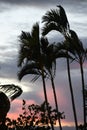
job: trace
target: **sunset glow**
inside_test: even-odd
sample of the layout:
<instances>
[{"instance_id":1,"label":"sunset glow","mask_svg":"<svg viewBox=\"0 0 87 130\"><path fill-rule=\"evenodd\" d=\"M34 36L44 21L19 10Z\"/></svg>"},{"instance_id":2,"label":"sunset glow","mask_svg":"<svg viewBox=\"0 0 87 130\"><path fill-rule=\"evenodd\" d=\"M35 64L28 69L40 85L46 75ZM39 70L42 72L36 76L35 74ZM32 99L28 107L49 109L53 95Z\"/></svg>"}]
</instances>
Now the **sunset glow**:
<instances>
[{"instance_id":1,"label":"sunset glow","mask_svg":"<svg viewBox=\"0 0 87 130\"><path fill-rule=\"evenodd\" d=\"M7 116L8 117L12 119L17 119L17 118L22 112L22 99L26 100L27 105L33 104L41 104L45 101L44 100L43 86L41 77L35 82L31 82L33 76L29 75L25 76L21 81L18 80L18 76L17 75L19 71L20 67L19 69L17 65L18 63L18 57L20 45L19 36L21 35L21 31L30 32L33 25L37 22L39 23L41 29L40 32L40 36L41 36L43 24L42 21L42 17L48 10L58 8L55 6L59 5L63 6L65 10L70 24L70 28L76 32L85 47L87 48L87 1L85 0L84 1L80 0L76 1L77 0L47 0L42 1L40 0L31 0L33 1L27 0L0 0L0 84L14 84L20 86L23 90L23 92L20 97L19 97L12 102L11 103L11 108ZM58 103L60 112L64 112L66 118L61 121L63 126L75 126L72 107L70 91L68 79L67 70L66 59L58 59L57 62L56 75L54 80ZM71 69L71 73L73 88L74 95L76 107L76 110L79 124L84 122L83 121L83 107L81 79L81 75L79 65L77 62L72 62L70 65ZM63 41L64 37L59 33L53 31L46 35L51 44L52 43ZM54 100L53 93L50 81L49 79L46 79L46 86L48 98L50 104L54 109L55 105ZM85 84L87 84L87 63L85 62L83 66L84 66L84 70ZM55 126L58 126L58 122L57 125Z\"/></svg>"}]
</instances>

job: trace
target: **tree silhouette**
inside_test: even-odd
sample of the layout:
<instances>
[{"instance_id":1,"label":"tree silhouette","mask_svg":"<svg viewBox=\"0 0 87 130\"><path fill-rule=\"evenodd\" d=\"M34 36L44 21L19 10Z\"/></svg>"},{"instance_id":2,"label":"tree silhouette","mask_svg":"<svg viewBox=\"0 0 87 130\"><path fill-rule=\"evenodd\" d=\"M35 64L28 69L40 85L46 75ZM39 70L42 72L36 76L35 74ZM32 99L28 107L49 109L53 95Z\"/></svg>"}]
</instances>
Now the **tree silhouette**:
<instances>
[{"instance_id":1,"label":"tree silhouette","mask_svg":"<svg viewBox=\"0 0 87 130\"><path fill-rule=\"evenodd\" d=\"M50 129L50 122L49 115L47 109L46 102L43 102L43 103L39 105L35 104L27 104L26 100L23 99L22 104L22 113L20 113L16 120L12 120L8 118L7 119L7 126L12 127L13 124L14 126L14 128L18 128L23 129L21 128L27 129L31 129L29 130L34 129L36 130L38 129L42 130L40 129L46 130ZM48 102L48 105L50 113L51 118L54 125L56 125L57 116L57 112L56 109L53 109ZM62 118L64 118L64 113L59 113L59 116Z\"/></svg>"},{"instance_id":2,"label":"tree silhouette","mask_svg":"<svg viewBox=\"0 0 87 130\"><path fill-rule=\"evenodd\" d=\"M24 125L29 126L37 126L38 125L39 126L44 125L49 126L50 122L49 115L47 109L46 102L44 102L40 105L38 105L32 104L27 106L26 103L25 99L24 101L23 99L23 107L22 105L23 114L19 115L21 117L19 117L21 121L22 121ZM52 108L48 103L49 111L50 109L50 114L53 124L55 124L56 120L56 114L57 116L55 109L52 110ZM61 115L62 117L62 114Z\"/></svg>"},{"instance_id":3,"label":"tree silhouette","mask_svg":"<svg viewBox=\"0 0 87 130\"><path fill-rule=\"evenodd\" d=\"M18 74L19 79L20 79L27 74L35 74L35 75L37 74L38 75L39 73L42 78L43 85L44 95L47 106L47 108L48 112L51 125L52 129L54 129L53 124L51 120L48 106L48 102L46 90L45 78L44 63L44 56L41 50L41 42L39 25L37 22L33 27L31 33L23 32L22 30L22 34L20 36L20 40L21 44L19 54L18 65L20 68L20 70ZM34 68L30 68L30 66L32 67Z\"/></svg>"},{"instance_id":4,"label":"tree silhouette","mask_svg":"<svg viewBox=\"0 0 87 130\"><path fill-rule=\"evenodd\" d=\"M13 85L10 84L6 85L0 85L0 89L3 91L0 91L0 120L1 126L0 124L0 129L4 129L2 130L7 129L5 125L6 117L7 114L10 109L10 101L12 101L16 98L21 95L22 91L20 87L18 86L16 86L12 84ZM7 92L9 95L9 99L8 96L6 94Z\"/></svg>"},{"instance_id":5,"label":"tree silhouette","mask_svg":"<svg viewBox=\"0 0 87 130\"><path fill-rule=\"evenodd\" d=\"M58 7L57 5L57 9L50 9L52 10L48 11L47 12L42 18L42 22L43 22L45 23L43 28L42 31L43 31L42 34L45 35L49 33L51 31L55 30L61 33L64 37L66 39L70 34L69 35L70 28L69 24L65 11L62 6L59 5ZM75 123L76 129L78 129L77 118L76 114L76 110L74 100L74 96L71 82L70 71L68 57L67 59L67 67L68 71L69 83L71 95L72 104L74 116ZM61 130L61 127L60 128Z\"/></svg>"},{"instance_id":6,"label":"tree silhouette","mask_svg":"<svg viewBox=\"0 0 87 130\"><path fill-rule=\"evenodd\" d=\"M81 74L82 86L83 100L83 110L84 124L86 124L86 113L85 104L86 106L85 99L85 88L84 75L83 64L86 58L86 50L83 45L83 44L78 37L75 31L71 30L70 31L70 35L72 36L68 37L67 38L66 43L68 51L69 52L72 54L74 60L78 63L79 63L80 67Z\"/></svg>"},{"instance_id":7,"label":"tree silhouette","mask_svg":"<svg viewBox=\"0 0 87 130\"><path fill-rule=\"evenodd\" d=\"M60 46L60 42L58 45L56 45L53 43L54 44L49 44L48 40L46 38L46 40L47 42L44 41L45 39L42 39L42 43L41 41L42 45L42 49L44 54L45 54L46 58L46 62L44 66L45 66L48 76L49 79L51 80L52 88L54 96L55 104L58 116L58 120L60 128L61 129L62 129L61 124L60 118L61 119L59 116L59 108L57 99L55 86L54 81L54 80L56 73L56 59L58 58L62 58L67 57L66 52L65 54L62 50L61 52Z\"/></svg>"},{"instance_id":8,"label":"tree silhouette","mask_svg":"<svg viewBox=\"0 0 87 130\"><path fill-rule=\"evenodd\" d=\"M2 92L0 92L0 119L1 127L5 128L4 127L5 125L5 121L8 110L9 112L10 106L10 102L7 96L5 96L7 95Z\"/></svg>"}]
</instances>

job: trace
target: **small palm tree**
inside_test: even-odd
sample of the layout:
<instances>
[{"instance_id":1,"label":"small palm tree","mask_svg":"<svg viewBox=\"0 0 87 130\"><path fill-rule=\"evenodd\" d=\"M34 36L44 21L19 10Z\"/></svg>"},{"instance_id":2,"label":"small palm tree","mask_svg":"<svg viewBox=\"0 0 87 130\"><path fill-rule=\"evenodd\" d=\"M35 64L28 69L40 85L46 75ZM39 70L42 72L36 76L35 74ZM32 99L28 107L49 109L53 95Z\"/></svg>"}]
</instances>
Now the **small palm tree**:
<instances>
[{"instance_id":1,"label":"small palm tree","mask_svg":"<svg viewBox=\"0 0 87 130\"><path fill-rule=\"evenodd\" d=\"M12 84L13 85L9 84L7 85L0 85L0 89L3 91L0 91L0 107L1 105L0 110L0 122L2 122L2 126L6 125L5 124L6 116L10 108L10 100L8 99L10 98L12 102L15 98L16 98L22 94L22 89L18 86L16 86ZM9 98L8 97L6 94L8 93L9 94Z\"/></svg>"}]
</instances>

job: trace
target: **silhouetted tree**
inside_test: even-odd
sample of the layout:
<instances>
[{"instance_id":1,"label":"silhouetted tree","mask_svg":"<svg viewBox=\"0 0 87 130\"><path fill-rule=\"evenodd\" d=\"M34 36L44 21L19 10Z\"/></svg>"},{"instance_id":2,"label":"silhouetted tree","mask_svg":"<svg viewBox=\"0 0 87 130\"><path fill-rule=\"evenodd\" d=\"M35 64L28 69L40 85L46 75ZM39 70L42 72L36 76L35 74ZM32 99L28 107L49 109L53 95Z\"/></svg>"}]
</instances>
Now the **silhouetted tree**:
<instances>
[{"instance_id":1,"label":"silhouetted tree","mask_svg":"<svg viewBox=\"0 0 87 130\"><path fill-rule=\"evenodd\" d=\"M7 126L12 127L22 129L22 128L27 129L33 130L33 129L37 130L38 129L42 129L43 127L43 130L47 130L50 129L50 125L49 127L50 122L49 115L47 109L46 102L44 102L40 105L34 104L28 105L26 101L24 99L22 102L22 114L21 112L16 120L12 120L8 118L6 119L7 123L6 121ZM48 105L50 113L51 118L54 125L56 125L57 116L57 112L56 109L52 109L52 108L48 102ZM64 118L64 113L59 113L61 118Z\"/></svg>"},{"instance_id":2,"label":"silhouetted tree","mask_svg":"<svg viewBox=\"0 0 87 130\"><path fill-rule=\"evenodd\" d=\"M16 97L17 97L21 95L22 91L20 87L18 86L16 86L12 84L13 85L7 84L9 85L0 85L0 89L3 91L0 91L0 121L1 125L0 126L0 130L2 127L3 130L8 128L5 126L6 116L10 108L10 100L9 100L10 98L12 102ZM5 94L8 93L10 97L8 98L9 97Z\"/></svg>"},{"instance_id":3,"label":"silhouetted tree","mask_svg":"<svg viewBox=\"0 0 87 130\"><path fill-rule=\"evenodd\" d=\"M45 55L46 61L45 65L44 65L46 69L47 75L48 73L48 78L50 78L52 86L54 97L56 110L57 110L58 117L58 121L61 129L61 124L60 120L61 118L59 116L59 110L57 98L56 93L55 87L54 80L56 73L56 59L58 58L62 58L67 57L66 52L65 54L62 50L61 52L60 45L60 43L57 45L53 43L54 44L49 44L49 40L48 42L47 37L46 39L42 38L42 43L41 41L42 45L41 43L42 47L42 50Z\"/></svg>"},{"instance_id":4,"label":"silhouetted tree","mask_svg":"<svg viewBox=\"0 0 87 130\"><path fill-rule=\"evenodd\" d=\"M10 106L10 102L7 96L5 96L7 95L2 92L0 92L0 120L1 126L0 127L3 127L3 129L5 125L5 121L8 110L9 112Z\"/></svg>"},{"instance_id":5,"label":"silhouetted tree","mask_svg":"<svg viewBox=\"0 0 87 130\"><path fill-rule=\"evenodd\" d=\"M23 101L23 105L22 103L23 107L22 105L23 114L20 114L18 120L23 123L23 126L32 126L30 127L36 126L45 125L49 126L50 121L47 109L46 103L45 102L40 105L30 104L32 105L26 105L26 101L24 99ZM53 123L54 125L56 121L56 111L51 109L53 108L48 104L49 109L51 118Z\"/></svg>"},{"instance_id":6,"label":"silhouetted tree","mask_svg":"<svg viewBox=\"0 0 87 130\"><path fill-rule=\"evenodd\" d=\"M49 33L49 32L54 30L59 32L64 36L65 40L70 34L69 35L70 28L69 24L65 11L62 6L59 5L57 9L50 9L52 10L48 11L47 12L42 18L42 22L43 22L45 23L43 28L42 31L43 31L42 34L45 35ZM75 106L74 99L73 91L71 82L70 71L68 57L67 60L67 65L68 73L69 83L71 95L72 104L74 116L75 124L77 130L78 128L77 119ZM62 129L61 126L60 129Z\"/></svg>"},{"instance_id":7,"label":"silhouetted tree","mask_svg":"<svg viewBox=\"0 0 87 130\"><path fill-rule=\"evenodd\" d=\"M85 88L84 75L83 64L86 58L86 50L83 45L83 44L78 37L75 31L71 30L70 29L70 34L71 36L66 38L66 42L68 53L69 51L72 55L74 60L78 63L79 63L80 67L81 74L82 86L83 100L83 112L84 120L84 124L86 124L86 116L85 101Z\"/></svg>"},{"instance_id":8,"label":"silhouetted tree","mask_svg":"<svg viewBox=\"0 0 87 130\"><path fill-rule=\"evenodd\" d=\"M19 54L18 65L20 68L19 74L18 75L19 79L23 79L21 78L27 74L33 74L38 75L39 73L41 77L42 76L43 87L45 99L47 106L47 108L49 116L50 122L53 130L54 128L50 117L48 105L48 101L46 91L45 78L44 63L44 58L43 54L41 50L41 43L40 32L39 25L37 22L33 27L31 33L23 32L22 30L22 34L20 36L20 40L21 44ZM33 65L33 68L30 68L31 65ZM37 79L36 76L35 78ZM35 69L34 67L35 65Z\"/></svg>"}]
</instances>

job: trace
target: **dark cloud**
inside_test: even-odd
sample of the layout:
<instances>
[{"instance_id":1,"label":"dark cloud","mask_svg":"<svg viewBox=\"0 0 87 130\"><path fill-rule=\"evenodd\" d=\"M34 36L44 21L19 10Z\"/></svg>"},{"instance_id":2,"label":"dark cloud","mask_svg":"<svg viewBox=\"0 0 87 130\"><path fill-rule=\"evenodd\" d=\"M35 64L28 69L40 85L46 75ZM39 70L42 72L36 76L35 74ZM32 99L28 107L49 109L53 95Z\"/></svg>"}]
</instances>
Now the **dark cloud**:
<instances>
[{"instance_id":1,"label":"dark cloud","mask_svg":"<svg viewBox=\"0 0 87 130\"><path fill-rule=\"evenodd\" d=\"M56 3L57 4L58 3L57 0L50 0L46 1L46 0L45 1L39 0L0 0L1 3L10 4L17 4L15 5L19 4L33 6L31 5L36 6L43 5L41 6L48 5L46 6Z\"/></svg>"},{"instance_id":2,"label":"dark cloud","mask_svg":"<svg viewBox=\"0 0 87 130\"><path fill-rule=\"evenodd\" d=\"M80 3L82 1L80 0L76 1L76 0L71 1L73 0L65 0L67 1L63 0L62 1L61 3L61 0L47 0L49 1L45 0L44 1L40 0L0 0L0 2L9 3L32 3L36 4L45 3L49 3L50 4L55 2L58 3L70 4L76 2L76 3ZM83 0L84 3L86 0Z\"/></svg>"},{"instance_id":3,"label":"dark cloud","mask_svg":"<svg viewBox=\"0 0 87 130\"><path fill-rule=\"evenodd\" d=\"M39 6L44 7L44 4L46 8L46 6L50 6L53 5L51 6L60 4L63 5L71 5L72 6L76 4L76 5L85 4L83 3L87 1L85 0L81 1L81 0L76 1L76 0L71 1L73 0L65 0L67 1L63 0L43 0L45 1L39 0L0 0L1 3L8 4L13 4L14 6L14 4L18 5L22 5L35 6Z\"/></svg>"}]
</instances>

